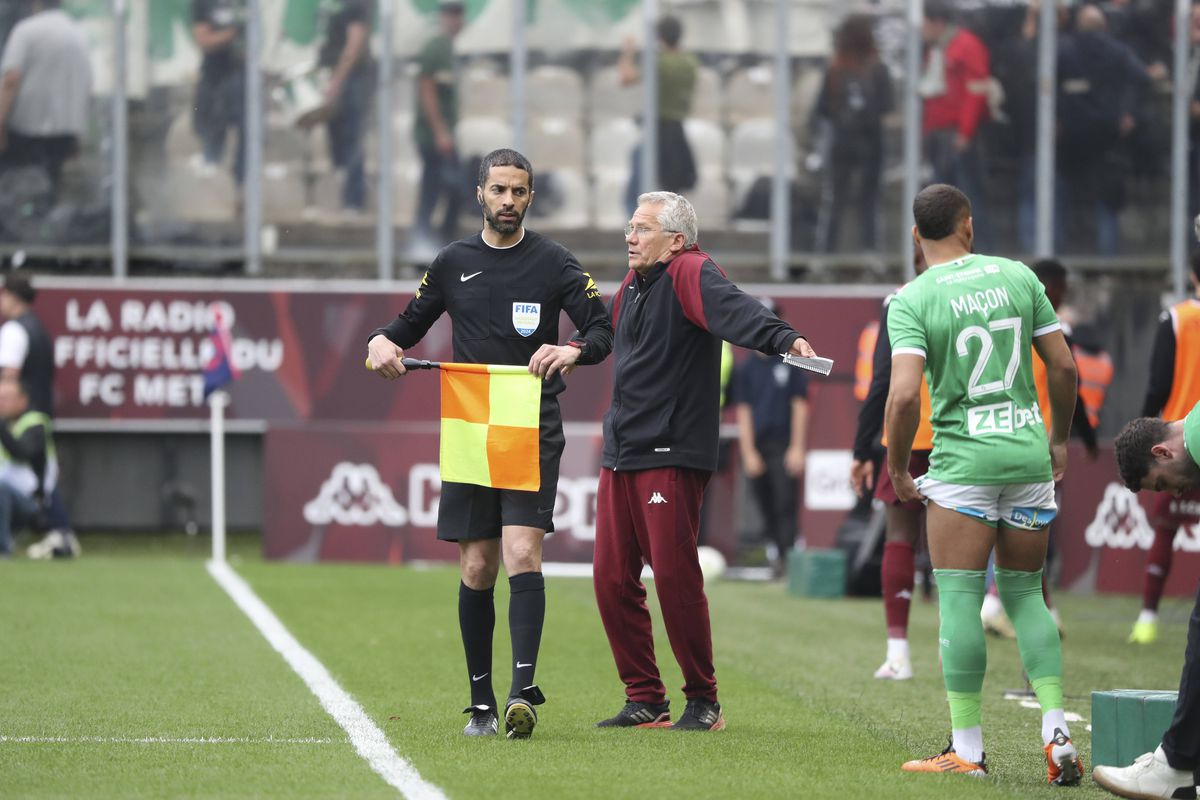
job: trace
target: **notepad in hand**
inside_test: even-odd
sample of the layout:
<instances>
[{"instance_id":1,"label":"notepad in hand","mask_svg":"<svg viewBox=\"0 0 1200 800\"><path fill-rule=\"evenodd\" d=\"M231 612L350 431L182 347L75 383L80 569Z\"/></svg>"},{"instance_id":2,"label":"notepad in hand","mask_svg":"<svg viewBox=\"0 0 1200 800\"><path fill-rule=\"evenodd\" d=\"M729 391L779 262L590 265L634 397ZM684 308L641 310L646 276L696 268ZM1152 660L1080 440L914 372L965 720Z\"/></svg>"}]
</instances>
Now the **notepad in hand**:
<instances>
[{"instance_id":1,"label":"notepad in hand","mask_svg":"<svg viewBox=\"0 0 1200 800\"><path fill-rule=\"evenodd\" d=\"M786 364L823 375L829 375L832 369L833 363L832 359L817 357L804 357L788 353L780 355L782 359Z\"/></svg>"}]
</instances>

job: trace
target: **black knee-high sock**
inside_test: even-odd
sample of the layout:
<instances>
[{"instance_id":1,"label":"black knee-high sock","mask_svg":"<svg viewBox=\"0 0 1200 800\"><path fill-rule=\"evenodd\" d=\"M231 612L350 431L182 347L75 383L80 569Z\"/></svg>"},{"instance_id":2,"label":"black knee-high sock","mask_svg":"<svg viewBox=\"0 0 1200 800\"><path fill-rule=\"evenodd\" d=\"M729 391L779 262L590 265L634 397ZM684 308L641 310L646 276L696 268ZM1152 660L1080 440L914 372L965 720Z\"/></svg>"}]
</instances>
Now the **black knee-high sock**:
<instances>
[{"instance_id":1,"label":"black knee-high sock","mask_svg":"<svg viewBox=\"0 0 1200 800\"><path fill-rule=\"evenodd\" d=\"M529 572L510 577L510 591L509 622L513 656L513 674L509 697L515 697L523 689L533 684L545 613L545 601L544 578L542 572Z\"/></svg>"},{"instance_id":2,"label":"black knee-high sock","mask_svg":"<svg viewBox=\"0 0 1200 800\"><path fill-rule=\"evenodd\" d=\"M492 708L497 706L491 677L493 634L495 622L494 587L483 590L474 590L460 582L459 603L459 618L471 689L471 705L487 705Z\"/></svg>"}]
</instances>

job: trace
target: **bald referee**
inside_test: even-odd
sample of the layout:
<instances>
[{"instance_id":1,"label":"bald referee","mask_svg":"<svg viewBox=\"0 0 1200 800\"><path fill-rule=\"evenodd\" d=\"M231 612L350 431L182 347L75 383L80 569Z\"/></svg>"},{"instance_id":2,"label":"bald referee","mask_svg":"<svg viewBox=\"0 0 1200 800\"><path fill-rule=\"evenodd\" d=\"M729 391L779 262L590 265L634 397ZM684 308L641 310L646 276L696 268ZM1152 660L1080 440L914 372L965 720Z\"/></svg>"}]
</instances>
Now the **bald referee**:
<instances>
[{"instance_id":1,"label":"bald referee","mask_svg":"<svg viewBox=\"0 0 1200 800\"><path fill-rule=\"evenodd\" d=\"M577 366L600 363L612 350L613 330L597 286L571 253L562 246L523 227L523 220L533 198L533 168L525 157L512 149L500 149L487 154L480 163L477 195L484 221L482 232L444 247L435 257L407 309L386 326L375 330L368 341L370 366L389 380L404 375L403 351L416 345L443 312L450 314L455 362L524 365L544 379L540 419L541 482L537 493L442 482L437 538L458 543L460 555L459 617L471 695L466 736L486 736L498 733L497 701L492 686L492 644L495 619L493 591L502 557L510 586L509 622L513 655L512 680L504 717L507 738L529 738L538 719L534 707L545 699L533 681L545 613L545 597L541 561L543 537L551 530L564 437L557 396L566 387L561 376ZM557 345L560 311L565 311L579 330L562 346Z\"/></svg>"}]
</instances>

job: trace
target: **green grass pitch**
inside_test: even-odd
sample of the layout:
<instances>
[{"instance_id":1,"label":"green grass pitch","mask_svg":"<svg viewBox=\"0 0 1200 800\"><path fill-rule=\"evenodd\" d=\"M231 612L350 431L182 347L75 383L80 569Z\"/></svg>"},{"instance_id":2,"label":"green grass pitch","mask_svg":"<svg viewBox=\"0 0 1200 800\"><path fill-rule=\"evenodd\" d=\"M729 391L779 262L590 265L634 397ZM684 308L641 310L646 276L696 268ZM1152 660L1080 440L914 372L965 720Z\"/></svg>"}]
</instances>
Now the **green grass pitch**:
<instances>
[{"instance_id":1,"label":"green grass pitch","mask_svg":"<svg viewBox=\"0 0 1200 800\"><path fill-rule=\"evenodd\" d=\"M993 774L984 780L900 773L901 761L941 750L950 726L935 652L936 606L915 601L912 632L916 679L900 684L872 680L885 646L879 600L810 601L789 597L779 585L718 582L710 587L717 674L729 729L715 734L678 734L665 730L597 731L591 723L616 711L624 701L587 579L551 579L538 681L548 698L532 741L467 740L460 735L468 694L457 626L455 570L267 563L258 559L253 538L234 541L231 562L257 593L385 732L393 748L452 798L519 796L527 798L922 798L1029 797L1064 793L1076 798L1107 797L1088 777L1077 790L1046 787L1037 712L1000 696L1022 682L1015 642L991 640L984 704L985 742ZM86 537L84 557L75 562L0 562L0 797L145 798L188 797L396 797L356 753L346 734L204 570L204 539ZM1136 648L1123 642L1138 606L1134 598L1060 596L1068 636L1064 644L1068 709L1085 717L1071 731L1088 761L1091 690L1118 688L1174 688L1178 681L1190 602L1167 601L1158 644ZM507 590L502 578L497 592L496 689L502 699L507 689ZM659 659L676 714L682 710L681 678L660 625L655 627Z\"/></svg>"}]
</instances>

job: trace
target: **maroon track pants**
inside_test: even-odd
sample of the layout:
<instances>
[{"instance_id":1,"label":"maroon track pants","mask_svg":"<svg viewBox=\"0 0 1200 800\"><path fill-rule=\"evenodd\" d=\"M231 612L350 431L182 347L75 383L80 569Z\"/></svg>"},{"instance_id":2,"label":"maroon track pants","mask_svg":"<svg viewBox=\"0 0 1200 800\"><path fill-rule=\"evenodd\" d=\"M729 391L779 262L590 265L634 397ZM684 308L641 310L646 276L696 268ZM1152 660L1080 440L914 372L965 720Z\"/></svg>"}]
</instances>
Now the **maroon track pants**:
<instances>
[{"instance_id":1,"label":"maroon track pants","mask_svg":"<svg viewBox=\"0 0 1200 800\"><path fill-rule=\"evenodd\" d=\"M657 704L665 701L666 693L655 659L651 618L646 603L646 589L640 578L643 560L653 568L655 585L672 649L685 679L684 696L716 702L717 688L713 665L710 619L697 552L697 539L703 493L711 472L669 467L636 471L602 470L599 478L594 565L594 588L600 613L628 700Z\"/></svg>"}]
</instances>

